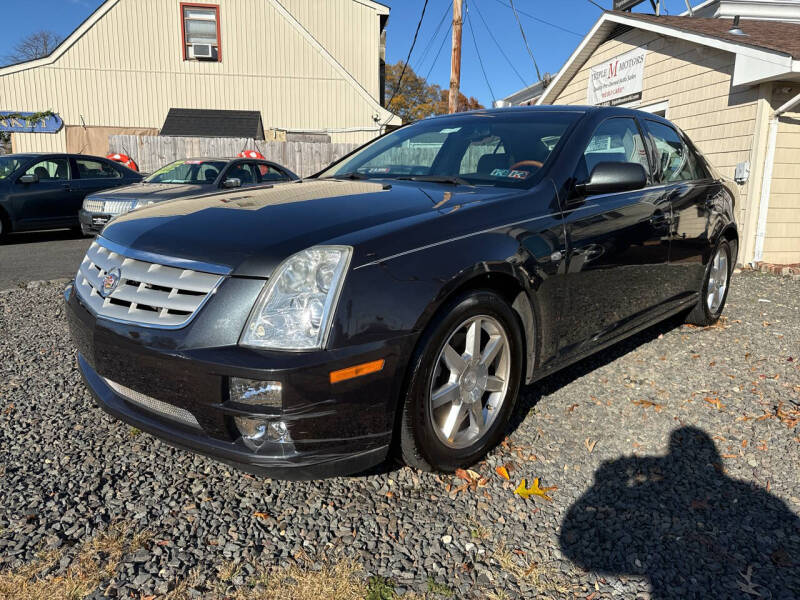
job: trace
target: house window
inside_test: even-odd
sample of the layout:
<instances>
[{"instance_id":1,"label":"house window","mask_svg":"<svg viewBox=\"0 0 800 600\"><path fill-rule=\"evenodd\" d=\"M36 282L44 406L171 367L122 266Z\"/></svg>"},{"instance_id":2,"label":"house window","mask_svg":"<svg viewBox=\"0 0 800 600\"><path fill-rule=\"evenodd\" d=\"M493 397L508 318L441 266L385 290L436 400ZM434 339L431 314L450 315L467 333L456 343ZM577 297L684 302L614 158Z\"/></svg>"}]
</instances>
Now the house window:
<instances>
[{"instance_id":1,"label":"house window","mask_svg":"<svg viewBox=\"0 0 800 600\"><path fill-rule=\"evenodd\" d=\"M181 3L182 18L183 50L184 60L200 60L221 61L221 52L219 6L208 4L189 4Z\"/></svg>"}]
</instances>

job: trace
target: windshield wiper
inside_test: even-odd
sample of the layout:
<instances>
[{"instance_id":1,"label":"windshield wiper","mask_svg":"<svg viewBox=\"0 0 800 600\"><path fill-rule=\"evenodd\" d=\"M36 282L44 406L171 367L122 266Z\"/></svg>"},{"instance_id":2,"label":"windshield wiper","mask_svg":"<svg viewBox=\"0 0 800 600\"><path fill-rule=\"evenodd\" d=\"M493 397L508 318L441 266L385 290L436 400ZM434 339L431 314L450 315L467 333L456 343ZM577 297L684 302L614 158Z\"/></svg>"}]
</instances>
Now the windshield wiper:
<instances>
[{"instance_id":1,"label":"windshield wiper","mask_svg":"<svg viewBox=\"0 0 800 600\"><path fill-rule=\"evenodd\" d=\"M405 180L438 183L445 183L455 185L465 185L469 186L473 185L466 180L457 176L435 175L431 175L427 176L402 176L395 178L399 180Z\"/></svg>"}]
</instances>

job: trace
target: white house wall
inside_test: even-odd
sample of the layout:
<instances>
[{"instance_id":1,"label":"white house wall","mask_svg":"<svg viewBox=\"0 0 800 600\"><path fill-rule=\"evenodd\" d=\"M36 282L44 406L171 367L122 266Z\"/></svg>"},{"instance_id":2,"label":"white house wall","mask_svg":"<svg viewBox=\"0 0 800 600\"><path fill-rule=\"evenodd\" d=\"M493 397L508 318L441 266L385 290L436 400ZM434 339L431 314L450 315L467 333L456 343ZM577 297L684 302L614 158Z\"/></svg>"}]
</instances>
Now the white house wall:
<instances>
[{"instance_id":1,"label":"white house wall","mask_svg":"<svg viewBox=\"0 0 800 600\"><path fill-rule=\"evenodd\" d=\"M279 0L219 0L199 3L220 5L222 62L183 61L180 0L112 0L112 8L52 64L11 72L0 70L0 109L19 111L55 110L70 125L161 128L169 107L260 111L265 128L308 130L375 127L373 114L388 115L377 104L379 17L373 9L352 0L280 0L280 5L292 14L341 65L339 69L272 5ZM61 150L61 136L38 134L14 134L16 150ZM363 142L375 136L376 132L332 133L334 142ZM336 32L321 40L326 23L337 23ZM357 80L348 81L341 67ZM353 43L354 51L346 51L346 43Z\"/></svg>"}]
</instances>

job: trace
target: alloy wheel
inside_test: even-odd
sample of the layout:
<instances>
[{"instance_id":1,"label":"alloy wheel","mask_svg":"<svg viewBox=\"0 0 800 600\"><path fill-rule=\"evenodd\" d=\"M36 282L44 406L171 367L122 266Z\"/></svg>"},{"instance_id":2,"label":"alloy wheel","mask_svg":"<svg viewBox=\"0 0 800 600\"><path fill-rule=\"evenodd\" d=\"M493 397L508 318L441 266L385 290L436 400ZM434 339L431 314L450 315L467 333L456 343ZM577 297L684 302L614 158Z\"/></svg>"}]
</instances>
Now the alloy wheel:
<instances>
[{"instance_id":1,"label":"alloy wheel","mask_svg":"<svg viewBox=\"0 0 800 600\"><path fill-rule=\"evenodd\" d=\"M467 319L455 329L439 352L433 374L428 397L429 415L437 436L442 443L449 448L458 449L469 447L484 437L491 428L508 396L511 361L511 349L507 333L499 322L491 316L481 315Z\"/></svg>"},{"instance_id":2,"label":"alloy wheel","mask_svg":"<svg viewBox=\"0 0 800 600\"><path fill-rule=\"evenodd\" d=\"M721 246L717 250L710 266L706 297L706 302L710 313L715 314L719 310L727 290L729 277L728 258L727 254Z\"/></svg>"}]
</instances>

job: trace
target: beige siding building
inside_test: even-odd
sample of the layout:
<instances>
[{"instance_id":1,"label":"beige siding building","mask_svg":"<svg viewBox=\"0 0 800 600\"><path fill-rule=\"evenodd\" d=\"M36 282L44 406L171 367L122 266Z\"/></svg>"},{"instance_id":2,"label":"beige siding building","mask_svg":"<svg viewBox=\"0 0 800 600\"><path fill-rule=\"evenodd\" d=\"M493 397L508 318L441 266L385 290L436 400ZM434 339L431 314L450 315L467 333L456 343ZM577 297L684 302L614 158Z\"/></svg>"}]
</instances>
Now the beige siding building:
<instances>
[{"instance_id":1,"label":"beige siding building","mask_svg":"<svg viewBox=\"0 0 800 600\"><path fill-rule=\"evenodd\" d=\"M15 151L102 151L110 133L159 133L170 108L216 110L258 111L268 136L276 131L328 133L334 142L364 142L378 135L381 124L400 122L381 106L383 36L389 8L371 0L147 0L107 0L48 57L0 69L0 111L24 112L55 111L66 125L58 134L14 133L12 143Z\"/></svg>"},{"instance_id":2,"label":"beige siding building","mask_svg":"<svg viewBox=\"0 0 800 600\"><path fill-rule=\"evenodd\" d=\"M682 128L723 176L733 180L739 165L739 176L749 170L749 176L738 178L739 201L736 215L741 238L739 261L744 264L759 261L781 264L800 263L800 103L790 111L778 116L775 111L800 93L800 24L749 20L740 23L747 36L730 34L731 20L658 16L612 12L604 14L537 101L541 104L588 104L591 97L590 73L615 64L624 54L634 52L644 56L644 68L634 94L606 102L662 114ZM777 134L770 137L770 122L777 124Z\"/></svg>"}]
</instances>

